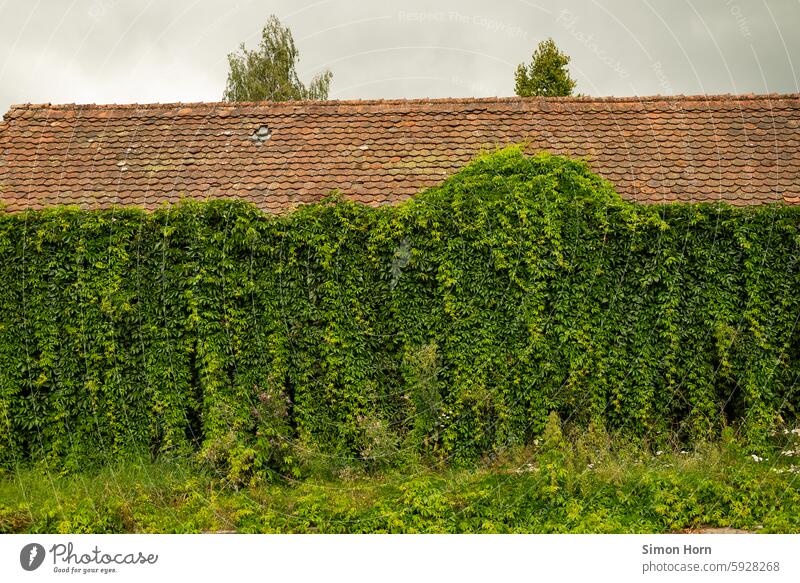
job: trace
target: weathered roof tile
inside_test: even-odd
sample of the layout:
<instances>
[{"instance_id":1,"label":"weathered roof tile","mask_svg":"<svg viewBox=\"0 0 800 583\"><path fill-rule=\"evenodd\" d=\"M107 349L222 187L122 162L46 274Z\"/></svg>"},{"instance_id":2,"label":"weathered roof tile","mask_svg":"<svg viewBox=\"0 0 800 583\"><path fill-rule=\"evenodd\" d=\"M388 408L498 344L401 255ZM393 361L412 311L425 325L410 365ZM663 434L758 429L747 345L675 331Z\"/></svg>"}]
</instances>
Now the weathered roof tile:
<instances>
[{"instance_id":1,"label":"weathered roof tile","mask_svg":"<svg viewBox=\"0 0 800 583\"><path fill-rule=\"evenodd\" d=\"M165 201L214 196L242 197L273 213L287 210L300 202L318 200L335 188L355 200L374 205L398 202L425 187L436 184L484 150L522 142L530 153L542 150L587 158L595 171L611 180L622 197L641 202L723 200L739 205L773 202L800 204L800 95L719 96L623 98L515 98L167 104L133 105L14 105L0 125L0 202L12 211L56 204L75 204L87 208L121 204L156 209ZM261 143L251 137L263 126L269 127L269 137Z\"/></svg>"}]
</instances>

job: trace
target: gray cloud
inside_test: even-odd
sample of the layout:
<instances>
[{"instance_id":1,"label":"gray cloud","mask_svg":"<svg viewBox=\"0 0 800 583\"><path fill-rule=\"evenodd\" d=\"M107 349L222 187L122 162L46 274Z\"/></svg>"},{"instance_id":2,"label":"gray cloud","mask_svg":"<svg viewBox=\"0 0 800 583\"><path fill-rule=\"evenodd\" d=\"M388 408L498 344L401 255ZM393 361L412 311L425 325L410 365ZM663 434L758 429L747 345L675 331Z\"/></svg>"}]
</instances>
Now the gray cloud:
<instances>
[{"instance_id":1,"label":"gray cloud","mask_svg":"<svg viewBox=\"0 0 800 583\"><path fill-rule=\"evenodd\" d=\"M610 0L527 1L407 0L385 3L363 0L306 0L254 1L175 0L168 3L136 0L76 0L70 3L54 0L0 2L0 111L20 102L130 102L215 101L221 98L227 71L226 55L243 42L253 46L268 15L275 12L292 29L301 53L301 72L305 79L327 67L335 72L330 95L335 98L376 98L512 95L515 64L529 59L537 41L550 36L572 57L571 69L582 94L595 95L797 92L800 72L800 38L792 28L800 19L799 0L677 0L673 2Z\"/></svg>"}]
</instances>

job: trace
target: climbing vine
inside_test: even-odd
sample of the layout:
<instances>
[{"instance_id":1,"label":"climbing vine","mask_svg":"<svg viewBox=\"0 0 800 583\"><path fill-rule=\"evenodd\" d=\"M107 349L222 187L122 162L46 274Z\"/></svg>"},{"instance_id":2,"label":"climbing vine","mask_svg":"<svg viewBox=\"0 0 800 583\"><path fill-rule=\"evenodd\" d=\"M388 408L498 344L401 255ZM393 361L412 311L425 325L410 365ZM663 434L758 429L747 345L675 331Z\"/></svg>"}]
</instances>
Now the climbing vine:
<instances>
[{"instance_id":1,"label":"climbing vine","mask_svg":"<svg viewBox=\"0 0 800 583\"><path fill-rule=\"evenodd\" d=\"M800 367L800 208L773 205L737 208L724 204L639 205L621 200L609 183L591 173L585 163L544 154L528 157L511 148L481 157L442 184L394 207L371 208L334 197L280 216L268 215L241 201L188 202L149 213L136 210L83 211L71 208L0 214L0 464L41 463L68 470L128 455L194 455L235 481L256 473L295 472L312 456L377 465L416 456L461 463L540 435L552 411L579 424L596 424L635 436L676 435L687 442L716 436L725 425L735 424L756 444L778 419L797 416Z\"/></svg>"}]
</instances>

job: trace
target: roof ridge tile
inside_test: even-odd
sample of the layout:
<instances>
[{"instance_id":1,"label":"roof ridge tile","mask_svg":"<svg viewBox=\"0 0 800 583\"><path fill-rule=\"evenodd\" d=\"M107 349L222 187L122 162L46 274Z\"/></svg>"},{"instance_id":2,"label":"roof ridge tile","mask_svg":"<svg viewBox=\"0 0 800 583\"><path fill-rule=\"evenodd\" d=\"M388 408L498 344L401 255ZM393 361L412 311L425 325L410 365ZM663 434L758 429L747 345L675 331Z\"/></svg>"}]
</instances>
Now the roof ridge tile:
<instances>
[{"instance_id":1,"label":"roof ridge tile","mask_svg":"<svg viewBox=\"0 0 800 583\"><path fill-rule=\"evenodd\" d=\"M800 100L800 93L780 93L758 94L748 93L742 94L650 95L646 96L580 96L558 97L521 97L515 96L489 97L426 98L315 100L235 102L198 102L108 103L104 104L86 103L23 103L11 105L9 111L29 109L79 110L84 109L132 109L149 110L205 108L238 108L271 107L298 108L310 106L325 107L416 105L440 105L531 104L536 103L556 105L562 104L649 103L663 102L672 103L694 103L766 102L793 100Z\"/></svg>"}]
</instances>

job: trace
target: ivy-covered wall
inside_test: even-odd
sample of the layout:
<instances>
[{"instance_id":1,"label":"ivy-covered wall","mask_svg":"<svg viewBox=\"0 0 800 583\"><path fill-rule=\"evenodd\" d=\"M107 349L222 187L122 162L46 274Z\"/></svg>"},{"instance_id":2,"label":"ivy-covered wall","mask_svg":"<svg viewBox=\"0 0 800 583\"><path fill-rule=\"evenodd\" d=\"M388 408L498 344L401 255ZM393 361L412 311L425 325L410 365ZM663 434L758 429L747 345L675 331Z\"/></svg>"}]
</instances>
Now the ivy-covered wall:
<instances>
[{"instance_id":1,"label":"ivy-covered wall","mask_svg":"<svg viewBox=\"0 0 800 583\"><path fill-rule=\"evenodd\" d=\"M149 214L135 210L83 211L68 208L0 215L0 465L7 467L31 461L69 470L129 455L195 455L234 476L265 469L291 471L306 454L376 464L410 453L459 463L538 436L551 410L578 423L597 423L638 436L677 435L687 441L714 437L724 424L736 423L756 443L779 416L797 416L800 366L800 207L687 205L643 206L623 201L582 163L544 154L529 158L512 148L482 157L444 183L399 206L376 209L334 199L275 217L238 201L188 203Z\"/></svg>"}]
</instances>

